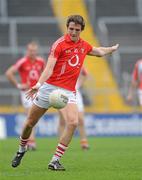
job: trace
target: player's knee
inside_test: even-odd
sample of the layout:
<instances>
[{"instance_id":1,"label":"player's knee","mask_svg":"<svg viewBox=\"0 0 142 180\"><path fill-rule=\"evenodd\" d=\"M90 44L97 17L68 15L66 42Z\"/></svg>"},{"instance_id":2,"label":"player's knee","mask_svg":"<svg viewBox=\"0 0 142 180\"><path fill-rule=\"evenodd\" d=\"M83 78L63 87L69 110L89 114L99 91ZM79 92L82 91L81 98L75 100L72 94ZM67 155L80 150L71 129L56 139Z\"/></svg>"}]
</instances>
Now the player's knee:
<instances>
[{"instance_id":1,"label":"player's knee","mask_svg":"<svg viewBox=\"0 0 142 180\"><path fill-rule=\"evenodd\" d=\"M78 125L78 121L75 119L71 119L73 120L68 121L67 125L70 127L76 128Z\"/></svg>"}]
</instances>

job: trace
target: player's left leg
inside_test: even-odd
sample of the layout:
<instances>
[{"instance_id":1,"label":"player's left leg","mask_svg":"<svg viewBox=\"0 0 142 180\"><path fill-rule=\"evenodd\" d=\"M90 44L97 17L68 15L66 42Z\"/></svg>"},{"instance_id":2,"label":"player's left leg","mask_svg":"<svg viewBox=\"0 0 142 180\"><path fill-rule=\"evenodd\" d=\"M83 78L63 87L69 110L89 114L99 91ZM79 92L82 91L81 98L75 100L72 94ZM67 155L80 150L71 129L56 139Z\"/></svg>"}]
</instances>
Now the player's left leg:
<instances>
[{"instance_id":1,"label":"player's left leg","mask_svg":"<svg viewBox=\"0 0 142 180\"><path fill-rule=\"evenodd\" d=\"M46 111L46 109L38 107L37 105L33 104L30 110L24 127L22 133L20 137L20 142L19 149L12 161L12 167L16 167L21 164L20 163L26 151L27 147L26 148L27 144L27 143L33 128L40 118Z\"/></svg>"},{"instance_id":2,"label":"player's left leg","mask_svg":"<svg viewBox=\"0 0 142 180\"><path fill-rule=\"evenodd\" d=\"M66 124L65 118L64 115L64 109L65 108L61 109L58 111L59 115L59 119L58 130L58 134L60 138L65 128Z\"/></svg>"},{"instance_id":3,"label":"player's left leg","mask_svg":"<svg viewBox=\"0 0 142 180\"><path fill-rule=\"evenodd\" d=\"M64 154L73 136L75 130L78 124L78 110L76 104L71 104L69 103L64 109L64 115L66 116L65 120L66 118L66 126L60 139L56 149L55 153L52 158L48 166L48 169L55 170L65 170L65 169L59 162L60 159Z\"/></svg>"},{"instance_id":4,"label":"player's left leg","mask_svg":"<svg viewBox=\"0 0 142 180\"><path fill-rule=\"evenodd\" d=\"M28 115L28 113L33 103L32 99L31 98L29 99L26 98L26 92L25 91L21 91L21 101L23 106L25 110L26 115ZM33 128L31 134L27 143L27 149L30 150L36 150L36 146L35 133L35 128Z\"/></svg>"}]
</instances>

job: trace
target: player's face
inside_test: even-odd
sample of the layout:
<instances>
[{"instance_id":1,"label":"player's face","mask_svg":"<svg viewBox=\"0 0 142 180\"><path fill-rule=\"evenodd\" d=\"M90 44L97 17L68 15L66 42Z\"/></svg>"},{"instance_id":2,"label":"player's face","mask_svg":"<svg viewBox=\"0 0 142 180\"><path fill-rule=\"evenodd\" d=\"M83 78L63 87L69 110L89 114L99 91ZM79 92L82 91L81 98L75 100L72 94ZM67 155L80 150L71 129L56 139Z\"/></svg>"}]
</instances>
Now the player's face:
<instances>
[{"instance_id":1,"label":"player's face","mask_svg":"<svg viewBox=\"0 0 142 180\"><path fill-rule=\"evenodd\" d=\"M67 30L67 31L70 36L71 40L75 42L78 41L79 37L80 37L81 29L81 25L79 24L75 24L74 22L70 22L68 27Z\"/></svg>"},{"instance_id":2,"label":"player's face","mask_svg":"<svg viewBox=\"0 0 142 180\"><path fill-rule=\"evenodd\" d=\"M28 57L32 58L30 59L35 59L37 55L38 51L38 47L37 46L29 45L27 48L27 53Z\"/></svg>"}]
</instances>

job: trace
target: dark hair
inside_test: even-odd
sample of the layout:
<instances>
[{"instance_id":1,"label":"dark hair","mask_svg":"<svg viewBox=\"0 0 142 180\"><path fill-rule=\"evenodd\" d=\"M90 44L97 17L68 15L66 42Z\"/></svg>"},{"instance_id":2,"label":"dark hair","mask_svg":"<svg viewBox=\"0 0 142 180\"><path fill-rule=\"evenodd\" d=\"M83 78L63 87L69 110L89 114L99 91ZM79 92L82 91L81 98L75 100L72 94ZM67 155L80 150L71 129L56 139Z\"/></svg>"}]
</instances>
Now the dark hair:
<instances>
[{"instance_id":1,"label":"dark hair","mask_svg":"<svg viewBox=\"0 0 142 180\"><path fill-rule=\"evenodd\" d=\"M85 22L82 16L78 15L73 15L69 16L67 20L66 25L68 27L70 22L74 22L76 24L80 24L81 26L81 30L84 30L85 26Z\"/></svg>"}]
</instances>

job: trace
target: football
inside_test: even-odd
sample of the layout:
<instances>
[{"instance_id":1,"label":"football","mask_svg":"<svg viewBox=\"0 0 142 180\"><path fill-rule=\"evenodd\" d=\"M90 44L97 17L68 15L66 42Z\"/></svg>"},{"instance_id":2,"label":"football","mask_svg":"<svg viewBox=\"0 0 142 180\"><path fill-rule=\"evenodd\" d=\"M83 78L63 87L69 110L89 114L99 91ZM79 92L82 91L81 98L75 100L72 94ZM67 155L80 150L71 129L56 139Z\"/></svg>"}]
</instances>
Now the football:
<instances>
[{"instance_id":1,"label":"football","mask_svg":"<svg viewBox=\"0 0 142 180\"><path fill-rule=\"evenodd\" d=\"M65 107L68 102L68 98L66 94L63 90L59 89L55 90L54 90L50 93L49 98L49 102L51 106L57 109L60 109Z\"/></svg>"}]
</instances>

